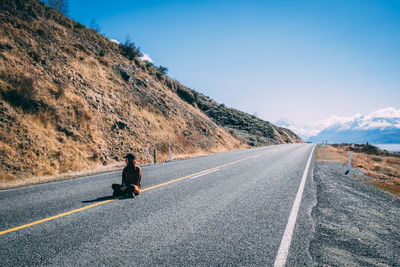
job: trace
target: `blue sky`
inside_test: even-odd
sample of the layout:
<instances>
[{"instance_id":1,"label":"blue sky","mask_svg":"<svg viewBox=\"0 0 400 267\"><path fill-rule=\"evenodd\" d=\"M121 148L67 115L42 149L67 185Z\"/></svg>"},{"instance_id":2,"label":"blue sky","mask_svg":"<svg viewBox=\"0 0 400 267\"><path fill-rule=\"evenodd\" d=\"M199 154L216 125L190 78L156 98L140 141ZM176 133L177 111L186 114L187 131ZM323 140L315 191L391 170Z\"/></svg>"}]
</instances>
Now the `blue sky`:
<instances>
[{"instance_id":1,"label":"blue sky","mask_svg":"<svg viewBox=\"0 0 400 267\"><path fill-rule=\"evenodd\" d=\"M99 25L102 33L111 39L124 41L128 35L131 40L153 59L155 65L162 65L169 68L169 76L225 105L245 111L252 114L256 112L260 118L273 122L285 116L295 122L312 124L331 115L348 116L358 113L367 114L375 110L389 106L400 109L400 1L378 0L320 0L316 1L300 0L295 1L277 0L254 1L216 0L182 1L170 0L114 1L70 0L69 16L88 26L94 18Z\"/></svg>"}]
</instances>

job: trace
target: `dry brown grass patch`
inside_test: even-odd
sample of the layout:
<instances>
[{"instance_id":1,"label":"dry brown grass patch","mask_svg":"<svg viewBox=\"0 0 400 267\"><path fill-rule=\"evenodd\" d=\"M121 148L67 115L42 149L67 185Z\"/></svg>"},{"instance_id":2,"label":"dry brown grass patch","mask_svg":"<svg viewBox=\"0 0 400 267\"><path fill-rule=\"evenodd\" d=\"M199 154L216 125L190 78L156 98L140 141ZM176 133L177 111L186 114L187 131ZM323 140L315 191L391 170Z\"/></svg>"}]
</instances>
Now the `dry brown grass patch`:
<instances>
[{"instance_id":1,"label":"dry brown grass patch","mask_svg":"<svg viewBox=\"0 0 400 267\"><path fill-rule=\"evenodd\" d=\"M342 163L346 163L348 158L348 153L331 146L326 145L322 145L322 146L317 148L316 155L316 159L319 161L332 161Z\"/></svg>"},{"instance_id":2,"label":"dry brown grass patch","mask_svg":"<svg viewBox=\"0 0 400 267\"><path fill-rule=\"evenodd\" d=\"M372 184L390 192L400 197L400 158L398 157L385 156L371 155L363 153L353 153L352 166L357 167L370 177L366 181ZM347 164L350 151L347 151L341 148L334 148L336 147L322 145L317 148L316 159L319 161L332 161Z\"/></svg>"}]
</instances>

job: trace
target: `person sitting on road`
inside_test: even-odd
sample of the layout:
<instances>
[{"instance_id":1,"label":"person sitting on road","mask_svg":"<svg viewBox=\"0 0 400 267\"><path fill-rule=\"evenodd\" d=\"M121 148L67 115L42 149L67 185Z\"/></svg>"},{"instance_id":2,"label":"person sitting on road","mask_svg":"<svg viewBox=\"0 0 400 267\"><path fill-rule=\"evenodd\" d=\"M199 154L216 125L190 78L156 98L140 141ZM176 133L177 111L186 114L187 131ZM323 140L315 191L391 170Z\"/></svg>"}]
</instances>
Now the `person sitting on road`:
<instances>
[{"instance_id":1,"label":"person sitting on road","mask_svg":"<svg viewBox=\"0 0 400 267\"><path fill-rule=\"evenodd\" d=\"M116 184L112 185L113 192L113 196L127 196L132 198L135 196L140 194L141 188L141 178L142 176L141 169L136 163L136 156L130 153L124 156L127 166L123 169L122 176L122 185Z\"/></svg>"}]
</instances>

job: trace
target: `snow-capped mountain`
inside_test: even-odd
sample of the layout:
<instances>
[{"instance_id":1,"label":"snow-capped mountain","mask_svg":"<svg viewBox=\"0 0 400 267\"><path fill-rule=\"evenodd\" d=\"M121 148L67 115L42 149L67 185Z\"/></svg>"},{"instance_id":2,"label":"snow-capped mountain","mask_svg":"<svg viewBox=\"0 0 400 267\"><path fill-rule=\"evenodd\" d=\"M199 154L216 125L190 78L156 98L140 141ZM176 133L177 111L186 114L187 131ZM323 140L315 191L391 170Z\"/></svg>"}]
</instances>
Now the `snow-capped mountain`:
<instances>
[{"instance_id":1,"label":"snow-capped mountain","mask_svg":"<svg viewBox=\"0 0 400 267\"><path fill-rule=\"evenodd\" d=\"M356 114L354 116L344 117L333 115L312 125L296 123L285 118L278 120L275 124L279 126L287 128L293 131L305 141L316 142L343 143L341 142L356 143L363 143L368 142L378 144L386 144L395 143L400 144L400 109L398 110L392 107L385 108L375 111L368 115Z\"/></svg>"},{"instance_id":2,"label":"snow-capped mountain","mask_svg":"<svg viewBox=\"0 0 400 267\"><path fill-rule=\"evenodd\" d=\"M324 129L316 135L309 138L308 141L315 142L342 143L365 143L367 142L375 144L400 144L400 109L398 110L392 107L387 108L378 110L366 116L363 116L358 114L346 120L340 121Z\"/></svg>"}]
</instances>

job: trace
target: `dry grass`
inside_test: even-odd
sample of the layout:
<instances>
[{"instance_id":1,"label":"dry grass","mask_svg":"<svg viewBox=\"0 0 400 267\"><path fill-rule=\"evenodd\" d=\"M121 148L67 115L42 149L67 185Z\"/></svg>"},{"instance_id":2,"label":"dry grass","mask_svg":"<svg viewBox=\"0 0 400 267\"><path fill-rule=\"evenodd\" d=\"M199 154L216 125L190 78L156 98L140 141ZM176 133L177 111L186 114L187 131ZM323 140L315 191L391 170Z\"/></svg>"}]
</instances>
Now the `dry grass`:
<instances>
[{"instance_id":1,"label":"dry grass","mask_svg":"<svg viewBox=\"0 0 400 267\"><path fill-rule=\"evenodd\" d=\"M379 187L400 197L400 157L383 156L364 154L366 153L354 153L353 155L352 166L356 167L363 171L368 177L367 182ZM350 152L340 147L336 148L331 146L320 146L317 150L316 159L319 161L332 161L347 164L349 155Z\"/></svg>"},{"instance_id":2,"label":"dry grass","mask_svg":"<svg viewBox=\"0 0 400 267\"><path fill-rule=\"evenodd\" d=\"M178 159L247 147L216 124L196 107L189 105L163 83L150 74L141 60L129 61L121 55L118 46L89 30L65 26L38 14L38 18L32 18L32 23L26 23L14 15L6 18L16 24L0 22L0 44L11 49L0 49L0 143L0 188L4 188L39 183L71 177L71 172L95 170L102 165L111 166L120 162L124 154L131 152L136 154L140 163L149 163L144 147L149 146L157 151L157 162L168 161L168 142L173 144L173 158ZM126 71L131 77L128 82L122 78L120 70ZM106 52L104 57L98 57L101 50ZM120 122L125 123L123 128L116 127Z\"/></svg>"}]
</instances>

